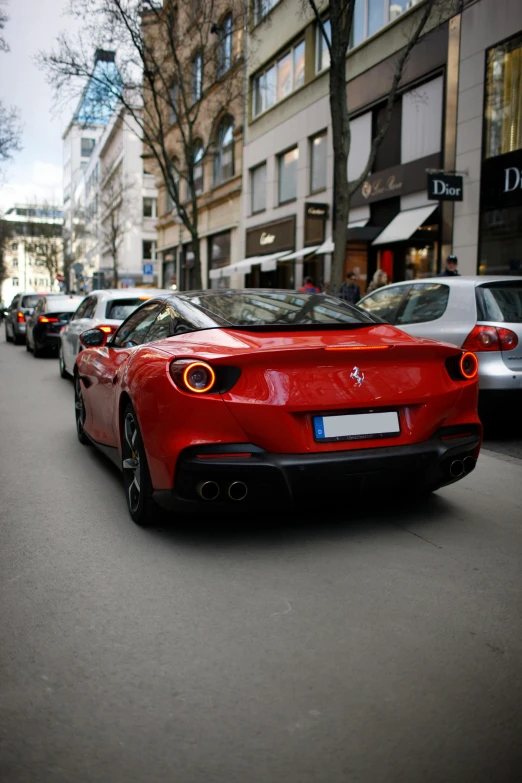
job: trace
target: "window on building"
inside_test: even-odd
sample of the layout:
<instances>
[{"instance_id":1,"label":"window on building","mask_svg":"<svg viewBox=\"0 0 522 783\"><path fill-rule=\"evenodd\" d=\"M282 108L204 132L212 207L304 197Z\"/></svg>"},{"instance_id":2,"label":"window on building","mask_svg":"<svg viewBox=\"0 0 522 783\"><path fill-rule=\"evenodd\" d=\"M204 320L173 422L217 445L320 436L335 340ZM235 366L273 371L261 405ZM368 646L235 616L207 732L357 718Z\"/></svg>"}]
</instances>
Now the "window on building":
<instances>
[{"instance_id":1,"label":"window on building","mask_svg":"<svg viewBox=\"0 0 522 783\"><path fill-rule=\"evenodd\" d=\"M280 205L297 198L297 169L299 154L298 146L279 156L278 160L279 176L279 180L278 199Z\"/></svg>"},{"instance_id":2,"label":"window on building","mask_svg":"<svg viewBox=\"0 0 522 783\"><path fill-rule=\"evenodd\" d=\"M253 86L253 114L256 116L271 107L275 102L283 99L304 84L305 72L305 42L301 41L271 64L261 73L254 77Z\"/></svg>"},{"instance_id":3,"label":"window on building","mask_svg":"<svg viewBox=\"0 0 522 783\"><path fill-rule=\"evenodd\" d=\"M254 24L259 24L262 20L277 3L280 0L254 0Z\"/></svg>"},{"instance_id":4,"label":"window on building","mask_svg":"<svg viewBox=\"0 0 522 783\"><path fill-rule=\"evenodd\" d=\"M230 69L232 61L232 15L228 14L223 21L219 33L218 60L218 75L221 76Z\"/></svg>"},{"instance_id":5,"label":"window on building","mask_svg":"<svg viewBox=\"0 0 522 783\"><path fill-rule=\"evenodd\" d=\"M385 23L384 14L385 9L383 0L367 0L368 10L368 36L371 36L383 27Z\"/></svg>"},{"instance_id":6,"label":"window on building","mask_svg":"<svg viewBox=\"0 0 522 783\"><path fill-rule=\"evenodd\" d=\"M401 136L402 104L401 97L393 104L391 120L386 134L378 148L373 169L375 171L381 171L401 163ZM373 112L373 123L372 138L374 138L382 124L386 111L386 106L383 104Z\"/></svg>"},{"instance_id":7,"label":"window on building","mask_svg":"<svg viewBox=\"0 0 522 783\"><path fill-rule=\"evenodd\" d=\"M310 192L313 193L317 191L322 190L326 187L327 173L327 135L326 131L317 135L310 140Z\"/></svg>"},{"instance_id":8,"label":"window on building","mask_svg":"<svg viewBox=\"0 0 522 783\"><path fill-rule=\"evenodd\" d=\"M317 25L316 36L316 72L318 73L330 66L330 53L321 28ZM331 24L329 19L323 21L324 32L325 32L329 41L331 41Z\"/></svg>"},{"instance_id":9,"label":"window on building","mask_svg":"<svg viewBox=\"0 0 522 783\"><path fill-rule=\"evenodd\" d=\"M18 259L13 259L12 261L12 265L13 269L18 269Z\"/></svg>"},{"instance_id":10,"label":"window on building","mask_svg":"<svg viewBox=\"0 0 522 783\"><path fill-rule=\"evenodd\" d=\"M251 210L252 214L266 210L266 163L264 163L252 169L251 170Z\"/></svg>"},{"instance_id":11,"label":"window on building","mask_svg":"<svg viewBox=\"0 0 522 783\"><path fill-rule=\"evenodd\" d=\"M351 46L354 47L361 43L365 37L365 0L355 0L354 11L352 26L352 37Z\"/></svg>"},{"instance_id":12,"label":"window on building","mask_svg":"<svg viewBox=\"0 0 522 783\"><path fill-rule=\"evenodd\" d=\"M157 215L157 202L156 198L150 197L143 197L143 217L155 218Z\"/></svg>"},{"instance_id":13,"label":"window on building","mask_svg":"<svg viewBox=\"0 0 522 783\"><path fill-rule=\"evenodd\" d=\"M231 231L225 231L208 238L210 268L213 269L220 268L229 264L231 256Z\"/></svg>"},{"instance_id":14,"label":"window on building","mask_svg":"<svg viewBox=\"0 0 522 783\"><path fill-rule=\"evenodd\" d=\"M95 144L95 139L81 137L81 156L86 158L90 157L94 148Z\"/></svg>"},{"instance_id":15,"label":"window on building","mask_svg":"<svg viewBox=\"0 0 522 783\"><path fill-rule=\"evenodd\" d=\"M197 141L194 146L194 184L197 197L203 193L204 185L204 165L203 161L204 149L201 141Z\"/></svg>"},{"instance_id":16,"label":"window on building","mask_svg":"<svg viewBox=\"0 0 522 783\"><path fill-rule=\"evenodd\" d=\"M13 277L12 279L12 283L13 287L18 287L19 285L19 281L18 277Z\"/></svg>"},{"instance_id":17,"label":"window on building","mask_svg":"<svg viewBox=\"0 0 522 783\"><path fill-rule=\"evenodd\" d=\"M522 149L522 33L487 52L486 97L485 109L486 129L485 157L489 158L517 150Z\"/></svg>"},{"instance_id":18,"label":"window on building","mask_svg":"<svg viewBox=\"0 0 522 783\"><path fill-rule=\"evenodd\" d=\"M348 180L352 181L358 178L365 169L370 154L372 139L372 112L368 112L350 121L350 149L348 159Z\"/></svg>"},{"instance_id":19,"label":"window on building","mask_svg":"<svg viewBox=\"0 0 522 783\"><path fill-rule=\"evenodd\" d=\"M143 240L142 245L142 256L143 260L153 260L155 247L155 242L151 240Z\"/></svg>"},{"instance_id":20,"label":"window on building","mask_svg":"<svg viewBox=\"0 0 522 783\"><path fill-rule=\"evenodd\" d=\"M218 128L217 137L217 151L214 160L214 184L215 186L220 184L234 175L234 120L230 117L225 117L221 122Z\"/></svg>"},{"instance_id":21,"label":"window on building","mask_svg":"<svg viewBox=\"0 0 522 783\"><path fill-rule=\"evenodd\" d=\"M402 95L402 128L407 129L407 133L401 133L401 163L405 163L422 158L440 151L441 147L443 104L443 76L425 83Z\"/></svg>"},{"instance_id":22,"label":"window on building","mask_svg":"<svg viewBox=\"0 0 522 783\"><path fill-rule=\"evenodd\" d=\"M169 190L166 188L165 199L165 212L168 213L172 212L175 208L175 202L171 195ZM175 157L171 166L171 175L173 182L177 188L179 194L179 175L177 171L178 162Z\"/></svg>"},{"instance_id":23,"label":"window on building","mask_svg":"<svg viewBox=\"0 0 522 783\"><path fill-rule=\"evenodd\" d=\"M11 250L13 251L17 251L18 247L18 243L16 242L12 242L11 245Z\"/></svg>"},{"instance_id":24,"label":"window on building","mask_svg":"<svg viewBox=\"0 0 522 783\"><path fill-rule=\"evenodd\" d=\"M198 53L192 60L192 102L195 103L201 99L202 93L202 71L203 67L202 58L202 54Z\"/></svg>"},{"instance_id":25,"label":"window on building","mask_svg":"<svg viewBox=\"0 0 522 783\"><path fill-rule=\"evenodd\" d=\"M174 124L178 118L178 106L179 94L178 83L174 82L171 86L169 92L169 120L170 124Z\"/></svg>"}]
</instances>

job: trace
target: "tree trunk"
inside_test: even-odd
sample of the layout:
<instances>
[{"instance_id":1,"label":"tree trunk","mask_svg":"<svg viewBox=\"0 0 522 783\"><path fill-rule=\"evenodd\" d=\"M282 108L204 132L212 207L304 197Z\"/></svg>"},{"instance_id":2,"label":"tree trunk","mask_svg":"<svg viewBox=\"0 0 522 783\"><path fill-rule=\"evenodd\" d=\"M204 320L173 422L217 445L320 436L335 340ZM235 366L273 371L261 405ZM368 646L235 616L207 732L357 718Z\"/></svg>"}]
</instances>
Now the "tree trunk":
<instances>
[{"instance_id":1,"label":"tree trunk","mask_svg":"<svg viewBox=\"0 0 522 783\"><path fill-rule=\"evenodd\" d=\"M333 258L330 280L333 294L338 292L343 281L344 268L346 251L347 227L349 210L348 173L347 169L348 155L350 143L350 129L346 97L346 75L345 54L341 54L340 62L336 62L336 53L332 52L330 71L330 106L332 122L332 136L334 156L333 228L333 241L334 245ZM345 96L343 101L339 96Z\"/></svg>"}]
</instances>

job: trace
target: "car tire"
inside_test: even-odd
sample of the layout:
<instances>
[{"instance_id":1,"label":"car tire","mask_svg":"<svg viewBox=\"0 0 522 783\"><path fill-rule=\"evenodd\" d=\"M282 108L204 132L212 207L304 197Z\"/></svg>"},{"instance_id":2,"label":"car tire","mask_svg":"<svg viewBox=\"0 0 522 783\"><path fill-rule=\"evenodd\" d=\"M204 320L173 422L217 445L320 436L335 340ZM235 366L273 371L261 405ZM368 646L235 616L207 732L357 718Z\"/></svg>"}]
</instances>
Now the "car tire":
<instances>
[{"instance_id":1,"label":"car tire","mask_svg":"<svg viewBox=\"0 0 522 783\"><path fill-rule=\"evenodd\" d=\"M33 347L33 357L36 358L41 358L43 354L43 349L39 347L35 339Z\"/></svg>"},{"instance_id":2,"label":"car tire","mask_svg":"<svg viewBox=\"0 0 522 783\"><path fill-rule=\"evenodd\" d=\"M77 435L79 442L83 445L90 445L90 440L83 429L85 420L85 408L80 378L78 374L75 375L75 389L74 393L75 409L75 415Z\"/></svg>"},{"instance_id":3,"label":"car tire","mask_svg":"<svg viewBox=\"0 0 522 783\"><path fill-rule=\"evenodd\" d=\"M124 411L121 441L122 448L123 476L124 485L128 509L131 517L136 524L142 527L147 527L153 524L159 510L152 497L152 484L145 451L137 418L133 406L129 403Z\"/></svg>"},{"instance_id":4,"label":"car tire","mask_svg":"<svg viewBox=\"0 0 522 783\"><path fill-rule=\"evenodd\" d=\"M21 345L25 343L25 336L23 335L18 335L14 334L14 344L17 345Z\"/></svg>"},{"instance_id":5,"label":"car tire","mask_svg":"<svg viewBox=\"0 0 522 783\"><path fill-rule=\"evenodd\" d=\"M5 329L5 336L6 342L10 343L13 342L13 338L9 336L7 326L6 324Z\"/></svg>"},{"instance_id":6,"label":"car tire","mask_svg":"<svg viewBox=\"0 0 522 783\"><path fill-rule=\"evenodd\" d=\"M59 367L60 377L63 379L69 379L71 375L67 372L63 356L62 346L60 346L59 351Z\"/></svg>"}]
</instances>

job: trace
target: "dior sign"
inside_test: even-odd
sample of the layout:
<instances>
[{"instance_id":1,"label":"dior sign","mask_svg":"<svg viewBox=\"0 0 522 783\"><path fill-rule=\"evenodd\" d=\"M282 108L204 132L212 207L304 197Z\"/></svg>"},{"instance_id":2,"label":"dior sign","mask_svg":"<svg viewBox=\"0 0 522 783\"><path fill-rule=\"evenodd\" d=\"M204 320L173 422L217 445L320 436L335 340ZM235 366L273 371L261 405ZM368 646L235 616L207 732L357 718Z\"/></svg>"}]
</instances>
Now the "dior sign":
<instances>
[{"instance_id":1,"label":"dior sign","mask_svg":"<svg viewBox=\"0 0 522 783\"><path fill-rule=\"evenodd\" d=\"M427 184L428 198L441 201L463 201L463 180L462 176L450 175L442 173L428 173Z\"/></svg>"},{"instance_id":2,"label":"dior sign","mask_svg":"<svg viewBox=\"0 0 522 783\"><path fill-rule=\"evenodd\" d=\"M504 170L504 193L512 192L518 188L522 188L522 171L517 167L509 167Z\"/></svg>"},{"instance_id":3,"label":"dior sign","mask_svg":"<svg viewBox=\"0 0 522 783\"><path fill-rule=\"evenodd\" d=\"M499 156L487 158L482 162L481 179L481 208L488 211L512 207L522 207L522 149Z\"/></svg>"}]
</instances>

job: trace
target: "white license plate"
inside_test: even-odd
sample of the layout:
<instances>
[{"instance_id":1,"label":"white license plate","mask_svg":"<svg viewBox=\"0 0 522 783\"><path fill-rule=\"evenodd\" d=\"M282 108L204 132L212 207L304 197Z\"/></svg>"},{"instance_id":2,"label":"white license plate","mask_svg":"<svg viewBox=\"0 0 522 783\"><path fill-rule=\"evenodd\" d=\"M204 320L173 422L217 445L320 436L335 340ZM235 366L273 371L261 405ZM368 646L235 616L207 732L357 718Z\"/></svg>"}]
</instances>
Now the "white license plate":
<instances>
[{"instance_id":1,"label":"white license plate","mask_svg":"<svg viewBox=\"0 0 522 783\"><path fill-rule=\"evenodd\" d=\"M315 440L337 440L362 439L376 437L385 437L400 434L400 424L398 412L382 412L380 413L352 414L332 416L317 416L313 418Z\"/></svg>"}]
</instances>

